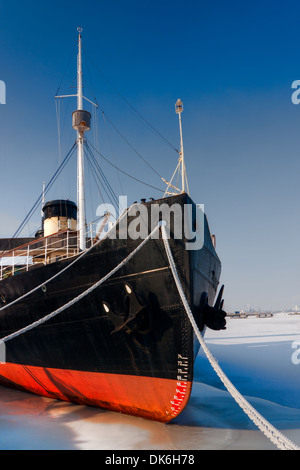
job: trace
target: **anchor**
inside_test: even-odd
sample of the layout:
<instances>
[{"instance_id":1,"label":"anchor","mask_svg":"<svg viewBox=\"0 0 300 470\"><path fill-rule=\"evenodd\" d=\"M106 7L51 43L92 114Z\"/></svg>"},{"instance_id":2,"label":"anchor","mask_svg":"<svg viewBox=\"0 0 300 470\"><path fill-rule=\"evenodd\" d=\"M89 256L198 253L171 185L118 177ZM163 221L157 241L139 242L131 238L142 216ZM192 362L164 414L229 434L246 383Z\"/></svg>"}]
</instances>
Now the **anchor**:
<instances>
[{"instance_id":1,"label":"anchor","mask_svg":"<svg viewBox=\"0 0 300 470\"><path fill-rule=\"evenodd\" d=\"M107 302L103 302L103 308L114 325L115 329L110 334L114 334L123 330L128 334L130 334L137 331L138 333L145 334L151 330L151 318L149 312L149 305L144 303L143 302L140 295L136 293L130 284L126 283L125 288L126 295L124 300L125 302L125 312L118 314L113 311Z\"/></svg>"},{"instance_id":2,"label":"anchor","mask_svg":"<svg viewBox=\"0 0 300 470\"><path fill-rule=\"evenodd\" d=\"M224 299L222 299L224 289L224 285L222 285L219 292L213 307L208 304L208 295L205 291L201 295L198 309L197 313L199 330L200 328L201 332L205 326L213 330L226 330L226 313L223 309Z\"/></svg>"}]
</instances>

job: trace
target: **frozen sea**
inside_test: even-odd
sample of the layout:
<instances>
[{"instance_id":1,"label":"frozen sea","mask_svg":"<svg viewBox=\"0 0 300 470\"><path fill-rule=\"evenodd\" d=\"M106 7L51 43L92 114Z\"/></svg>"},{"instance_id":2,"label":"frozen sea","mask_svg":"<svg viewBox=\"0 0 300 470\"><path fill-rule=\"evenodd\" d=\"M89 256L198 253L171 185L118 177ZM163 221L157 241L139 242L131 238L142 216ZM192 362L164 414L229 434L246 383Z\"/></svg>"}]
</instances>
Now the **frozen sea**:
<instances>
[{"instance_id":1,"label":"frozen sea","mask_svg":"<svg viewBox=\"0 0 300 470\"><path fill-rule=\"evenodd\" d=\"M195 378L191 398L185 410L170 424L163 424L106 411L62 402L0 387L0 450L125 450L129 451L150 450L176 451L221 450L277 450L274 444L252 423L223 386L204 354L200 351L195 364ZM207 330L205 337L206 344L229 379L260 414L300 448L300 315L290 315L286 313L280 313L268 318L249 317L245 318L227 318L227 330L219 332Z\"/></svg>"}]
</instances>

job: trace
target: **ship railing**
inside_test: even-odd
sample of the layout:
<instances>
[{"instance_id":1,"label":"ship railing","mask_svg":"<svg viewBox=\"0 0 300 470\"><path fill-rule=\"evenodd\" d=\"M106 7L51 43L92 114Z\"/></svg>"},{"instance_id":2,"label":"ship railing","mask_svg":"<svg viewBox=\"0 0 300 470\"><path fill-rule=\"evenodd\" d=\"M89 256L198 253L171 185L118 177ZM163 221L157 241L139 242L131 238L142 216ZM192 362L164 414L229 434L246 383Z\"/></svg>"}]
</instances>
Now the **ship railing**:
<instances>
[{"instance_id":1,"label":"ship railing","mask_svg":"<svg viewBox=\"0 0 300 470\"><path fill-rule=\"evenodd\" d=\"M0 281L9 277L11 277L34 268L40 265L45 265L73 257L79 254L79 238L78 231L73 231L69 229L39 238L26 244L4 252L0 258ZM86 245L87 249L94 245L103 235L103 230L109 216L108 214L99 227L99 219L86 225L85 229Z\"/></svg>"}]
</instances>

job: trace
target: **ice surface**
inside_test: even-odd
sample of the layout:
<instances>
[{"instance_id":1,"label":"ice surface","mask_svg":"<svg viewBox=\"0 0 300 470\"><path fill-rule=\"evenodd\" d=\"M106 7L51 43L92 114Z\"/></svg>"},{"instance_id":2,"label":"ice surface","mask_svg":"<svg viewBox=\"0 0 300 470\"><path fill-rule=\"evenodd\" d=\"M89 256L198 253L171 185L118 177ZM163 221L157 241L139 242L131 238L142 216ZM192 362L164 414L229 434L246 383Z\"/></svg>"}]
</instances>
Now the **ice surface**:
<instances>
[{"instance_id":1,"label":"ice surface","mask_svg":"<svg viewBox=\"0 0 300 470\"><path fill-rule=\"evenodd\" d=\"M78 406L4 388L0 388L0 449L78 449L127 450L214 450L265 449L276 450L275 446L257 429L224 388L201 350L195 363L195 380L190 401L184 411L170 424L166 425L142 419L82 406ZM227 330L219 332L207 330L205 340L209 348L230 380L254 407L272 424L295 443L300 446L300 363L300 315L290 315L282 313L269 318L261 318L249 317L244 319L228 318Z\"/></svg>"}]
</instances>

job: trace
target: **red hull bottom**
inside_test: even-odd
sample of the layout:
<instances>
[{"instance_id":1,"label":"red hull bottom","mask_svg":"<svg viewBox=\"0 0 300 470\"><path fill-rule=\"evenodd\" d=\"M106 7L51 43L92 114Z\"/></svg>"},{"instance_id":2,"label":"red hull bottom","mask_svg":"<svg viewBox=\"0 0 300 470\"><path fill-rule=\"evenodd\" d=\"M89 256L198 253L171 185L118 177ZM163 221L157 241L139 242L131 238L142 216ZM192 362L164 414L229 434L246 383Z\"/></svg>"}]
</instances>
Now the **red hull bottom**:
<instances>
[{"instance_id":1,"label":"red hull bottom","mask_svg":"<svg viewBox=\"0 0 300 470\"><path fill-rule=\"evenodd\" d=\"M157 378L102 373L98 373L46 368L7 363L0 365L0 385L12 387L31 392L41 396L97 407L163 422L169 422L183 410L187 403L190 395L192 384L191 382Z\"/></svg>"}]
</instances>

